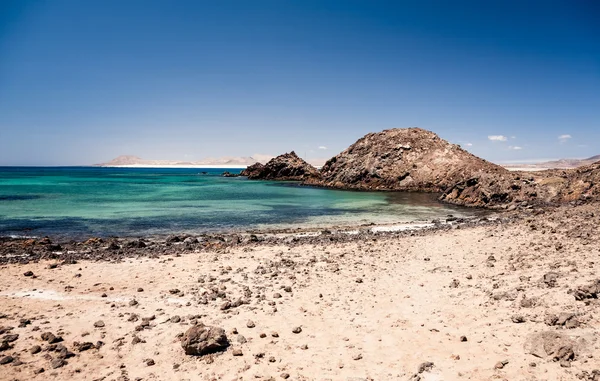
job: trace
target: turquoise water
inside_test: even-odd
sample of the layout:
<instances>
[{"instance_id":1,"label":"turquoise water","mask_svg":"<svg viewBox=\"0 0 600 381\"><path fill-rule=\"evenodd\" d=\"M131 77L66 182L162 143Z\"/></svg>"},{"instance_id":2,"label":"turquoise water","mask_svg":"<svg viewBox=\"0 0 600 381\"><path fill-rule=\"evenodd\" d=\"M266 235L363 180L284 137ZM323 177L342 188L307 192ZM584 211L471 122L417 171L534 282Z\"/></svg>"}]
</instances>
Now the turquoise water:
<instances>
[{"instance_id":1,"label":"turquoise water","mask_svg":"<svg viewBox=\"0 0 600 381\"><path fill-rule=\"evenodd\" d=\"M367 223L392 223L430 219L447 215L464 215L474 212L438 203L433 195L408 193L354 192L305 187L294 183L251 181L241 177L227 178L219 176L227 169L176 169L72 167L0 167L0 236L44 236L79 238L91 236L138 236L154 234L217 232L222 231L315 226L352 225ZM229 172L240 172L230 168Z\"/></svg>"}]
</instances>

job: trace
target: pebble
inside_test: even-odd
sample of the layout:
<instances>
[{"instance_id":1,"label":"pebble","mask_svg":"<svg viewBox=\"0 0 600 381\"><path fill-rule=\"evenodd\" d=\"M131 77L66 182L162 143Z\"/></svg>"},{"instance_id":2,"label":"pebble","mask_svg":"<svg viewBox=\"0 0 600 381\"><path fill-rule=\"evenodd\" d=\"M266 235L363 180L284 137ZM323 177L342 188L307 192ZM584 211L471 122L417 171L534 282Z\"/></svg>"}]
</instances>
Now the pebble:
<instances>
[{"instance_id":1,"label":"pebble","mask_svg":"<svg viewBox=\"0 0 600 381\"><path fill-rule=\"evenodd\" d=\"M149 366L151 366L155 365L155 361L152 359L147 359L146 361L146 365Z\"/></svg>"},{"instance_id":2,"label":"pebble","mask_svg":"<svg viewBox=\"0 0 600 381\"><path fill-rule=\"evenodd\" d=\"M302 328L300 327L295 327L292 331L293 333L298 334L302 332Z\"/></svg>"},{"instance_id":3,"label":"pebble","mask_svg":"<svg viewBox=\"0 0 600 381\"><path fill-rule=\"evenodd\" d=\"M256 326L254 322L252 320L248 320L248 322L246 324L247 327L250 328L254 328Z\"/></svg>"},{"instance_id":4,"label":"pebble","mask_svg":"<svg viewBox=\"0 0 600 381\"><path fill-rule=\"evenodd\" d=\"M101 320L98 321L94 323L94 327L98 328L102 328L105 327L105 323Z\"/></svg>"},{"instance_id":5,"label":"pebble","mask_svg":"<svg viewBox=\"0 0 600 381\"><path fill-rule=\"evenodd\" d=\"M14 358L11 356L7 356L0 358L0 365L3 365L8 364L14 361Z\"/></svg>"},{"instance_id":6,"label":"pebble","mask_svg":"<svg viewBox=\"0 0 600 381\"><path fill-rule=\"evenodd\" d=\"M241 349L240 349L237 348L232 351L233 356L243 356L243 353Z\"/></svg>"}]
</instances>

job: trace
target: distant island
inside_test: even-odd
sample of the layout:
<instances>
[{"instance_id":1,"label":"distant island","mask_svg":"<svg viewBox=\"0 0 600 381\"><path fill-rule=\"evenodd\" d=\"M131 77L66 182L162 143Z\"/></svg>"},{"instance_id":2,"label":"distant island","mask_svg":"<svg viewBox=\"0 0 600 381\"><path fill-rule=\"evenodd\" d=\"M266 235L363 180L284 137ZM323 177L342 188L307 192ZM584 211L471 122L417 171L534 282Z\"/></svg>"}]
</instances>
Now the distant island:
<instances>
[{"instance_id":1,"label":"distant island","mask_svg":"<svg viewBox=\"0 0 600 381\"><path fill-rule=\"evenodd\" d=\"M209 157L199 161L169 160L157 160L145 159L132 155L121 155L105 163L96 164L93 166L106 167L145 167L149 168L156 167L185 168L245 168L257 163L264 164L275 157L271 155L259 154L255 154L251 156L227 156L216 158ZM313 159L307 161L311 164L317 167L322 166L326 159Z\"/></svg>"},{"instance_id":2,"label":"distant island","mask_svg":"<svg viewBox=\"0 0 600 381\"><path fill-rule=\"evenodd\" d=\"M139 157L131 155L122 155L105 163L98 164L95 166L110 167L176 167L181 168L185 167L226 168L245 168L256 163L267 163L273 156L257 154L256 155L245 157L237 157L229 156L217 158L208 158L198 161L164 160L155 160L143 159Z\"/></svg>"}]
</instances>

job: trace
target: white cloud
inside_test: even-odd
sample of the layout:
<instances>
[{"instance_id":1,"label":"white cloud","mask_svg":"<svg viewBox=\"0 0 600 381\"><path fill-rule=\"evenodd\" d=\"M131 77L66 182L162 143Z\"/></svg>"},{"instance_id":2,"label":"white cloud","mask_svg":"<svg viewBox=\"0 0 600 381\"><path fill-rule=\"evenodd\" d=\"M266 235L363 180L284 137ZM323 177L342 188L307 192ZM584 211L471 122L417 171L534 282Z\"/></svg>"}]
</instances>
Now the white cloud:
<instances>
[{"instance_id":1,"label":"white cloud","mask_svg":"<svg viewBox=\"0 0 600 381\"><path fill-rule=\"evenodd\" d=\"M319 146L318 149L323 150L327 150L327 147L325 146Z\"/></svg>"},{"instance_id":2,"label":"white cloud","mask_svg":"<svg viewBox=\"0 0 600 381\"><path fill-rule=\"evenodd\" d=\"M507 141L507 137L502 135L491 135L487 137L489 138L488 139L492 141L503 141L501 142Z\"/></svg>"},{"instance_id":3,"label":"white cloud","mask_svg":"<svg viewBox=\"0 0 600 381\"><path fill-rule=\"evenodd\" d=\"M508 148L511 150L522 150L523 148L519 146L509 146Z\"/></svg>"},{"instance_id":4,"label":"white cloud","mask_svg":"<svg viewBox=\"0 0 600 381\"><path fill-rule=\"evenodd\" d=\"M562 134L564 135L560 135L558 138L560 142L560 143L564 143L568 141L568 140L572 138L572 136L568 134Z\"/></svg>"},{"instance_id":5,"label":"white cloud","mask_svg":"<svg viewBox=\"0 0 600 381\"><path fill-rule=\"evenodd\" d=\"M465 145L469 147L473 146L473 144L471 143L466 143Z\"/></svg>"}]
</instances>

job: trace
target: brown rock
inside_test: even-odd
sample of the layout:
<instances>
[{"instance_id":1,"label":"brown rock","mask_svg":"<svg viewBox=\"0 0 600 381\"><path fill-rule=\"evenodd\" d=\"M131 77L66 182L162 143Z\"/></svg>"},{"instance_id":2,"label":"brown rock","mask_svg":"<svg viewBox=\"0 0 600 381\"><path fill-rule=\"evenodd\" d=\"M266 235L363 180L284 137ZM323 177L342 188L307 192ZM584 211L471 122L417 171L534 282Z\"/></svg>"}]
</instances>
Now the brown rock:
<instances>
[{"instance_id":1,"label":"brown rock","mask_svg":"<svg viewBox=\"0 0 600 381\"><path fill-rule=\"evenodd\" d=\"M5 356L1 358L0 359L0 365L5 365L13 362L14 360L15 359L11 356Z\"/></svg>"},{"instance_id":2,"label":"brown rock","mask_svg":"<svg viewBox=\"0 0 600 381\"><path fill-rule=\"evenodd\" d=\"M37 345L34 345L30 350L30 352L32 355L41 352L41 346Z\"/></svg>"},{"instance_id":3,"label":"brown rock","mask_svg":"<svg viewBox=\"0 0 600 381\"><path fill-rule=\"evenodd\" d=\"M525 348L527 352L537 357L544 358L549 357L557 361L569 361L575 358L574 343L569 338L559 333L552 331L545 331L529 335L525 343Z\"/></svg>"},{"instance_id":4,"label":"brown rock","mask_svg":"<svg viewBox=\"0 0 600 381\"><path fill-rule=\"evenodd\" d=\"M484 172L507 173L505 169L481 159L454 145L438 137L435 133L418 128L409 128L405 129L393 129L367 134L341 153L326 162L321 171L322 179L310 180L306 183L330 187L370 190L421 191L434 192L442 192L460 182L474 177Z\"/></svg>"},{"instance_id":5,"label":"brown rock","mask_svg":"<svg viewBox=\"0 0 600 381\"><path fill-rule=\"evenodd\" d=\"M246 176L250 179L277 180L293 180L300 181L320 177L319 171L299 157L293 152L284 154L272 159L264 165L257 163L247 168L241 172L241 176Z\"/></svg>"},{"instance_id":6,"label":"brown rock","mask_svg":"<svg viewBox=\"0 0 600 381\"><path fill-rule=\"evenodd\" d=\"M224 350L228 347L229 343L224 330L218 327L213 327L201 325L197 325L188 329L183 336L182 343L182 347L187 355L192 355L199 356Z\"/></svg>"}]
</instances>

